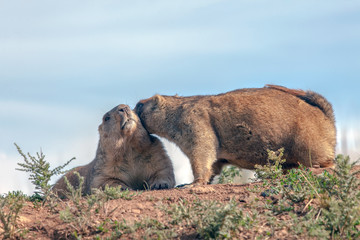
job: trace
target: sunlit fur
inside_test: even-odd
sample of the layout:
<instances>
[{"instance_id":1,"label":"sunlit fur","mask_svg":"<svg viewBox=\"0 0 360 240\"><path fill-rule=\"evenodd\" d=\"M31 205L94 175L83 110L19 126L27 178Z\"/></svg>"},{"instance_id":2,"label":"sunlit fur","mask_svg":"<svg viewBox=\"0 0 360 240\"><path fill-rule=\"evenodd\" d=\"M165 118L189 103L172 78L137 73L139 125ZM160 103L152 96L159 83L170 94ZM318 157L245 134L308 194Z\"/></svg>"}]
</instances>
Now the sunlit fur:
<instances>
[{"instance_id":1,"label":"sunlit fur","mask_svg":"<svg viewBox=\"0 0 360 240\"><path fill-rule=\"evenodd\" d=\"M172 164L163 147L161 141L147 132L142 125L137 115L126 105L119 105L104 115L103 121L99 127L99 132L100 138L95 158L92 162L87 165L75 168L65 175L75 187L79 184L77 177L72 173L77 170L85 179L84 189L83 190L84 194L89 194L92 188L102 188L106 185L113 186L121 185L123 189L155 189L172 188L175 184L173 169ZM54 185L54 190L61 195L66 189L66 185L63 177Z\"/></svg>"},{"instance_id":2,"label":"sunlit fur","mask_svg":"<svg viewBox=\"0 0 360 240\"><path fill-rule=\"evenodd\" d=\"M138 103L135 109L146 129L177 144L190 160L194 177L194 183L201 184L207 183L214 175L219 174L223 166L227 164L232 164L242 168L253 169L256 164L265 164L267 159L267 150L277 150L284 147L286 162L283 167L287 168L296 167L300 163L306 166L319 167L331 167L335 156L336 134L334 114L330 103L322 96L314 92L289 89L279 86L269 85L263 88L251 89L241 89L226 93L217 95L194 96L188 97L156 95L148 99L142 100Z\"/></svg>"}]
</instances>

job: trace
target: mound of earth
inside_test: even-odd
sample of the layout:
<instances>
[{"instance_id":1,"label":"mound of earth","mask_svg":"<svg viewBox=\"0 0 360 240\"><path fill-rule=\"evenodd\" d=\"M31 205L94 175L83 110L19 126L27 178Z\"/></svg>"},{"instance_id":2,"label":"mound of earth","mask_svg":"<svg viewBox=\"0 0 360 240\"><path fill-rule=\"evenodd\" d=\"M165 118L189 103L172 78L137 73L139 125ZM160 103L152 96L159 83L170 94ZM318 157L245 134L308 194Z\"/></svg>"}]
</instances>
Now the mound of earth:
<instances>
[{"instance_id":1,"label":"mound of earth","mask_svg":"<svg viewBox=\"0 0 360 240\"><path fill-rule=\"evenodd\" d=\"M174 204L184 203L185 201L191 204L195 201L200 200L217 201L225 205L231 201L235 201L247 213L252 214L255 210L259 213L264 212L264 207L270 202L278 201L266 195L261 183L251 183L247 184L217 184L193 187L191 188L135 192L131 199L118 199L106 201L100 210L93 210L90 215L86 216L84 221L88 220L89 226L85 223L82 227L75 221L64 222L60 217L60 212L70 206L74 206L73 202L66 200L62 201L53 209L46 207L36 207L32 202L28 202L20 212L17 227L20 229L28 229L21 239L74 239L81 235L81 239L116 239L120 238L123 239L142 239L146 234L146 227L131 230L131 226L137 223L143 222L147 219L151 219L166 225L171 220L167 214L161 209L167 209ZM260 227L249 229L244 229L238 237L241 239L255 239L262 235L264 231L268 231L269 227L266 219L260 220L264 223L256 225ZM176 239L198 239L199 235L196 232L195 226L177 228L176 225L171 225L173 233ZM268 239L298 239L303 237L293 236L289 235L285 228L277 228ZM286 214L273 215L278 221L285 220L290 217ZM303 202L296 206L300 211L304 209L307 202ZM119 223L118 228L114 228L114 223ZM124 231L115 235L114 231ZM322 170L313 170L319 174ZM153 239L152 235L147 235L149 239ZM355 170L360 170L360 166L357 166Z\"/></svg>"}]
</instances>

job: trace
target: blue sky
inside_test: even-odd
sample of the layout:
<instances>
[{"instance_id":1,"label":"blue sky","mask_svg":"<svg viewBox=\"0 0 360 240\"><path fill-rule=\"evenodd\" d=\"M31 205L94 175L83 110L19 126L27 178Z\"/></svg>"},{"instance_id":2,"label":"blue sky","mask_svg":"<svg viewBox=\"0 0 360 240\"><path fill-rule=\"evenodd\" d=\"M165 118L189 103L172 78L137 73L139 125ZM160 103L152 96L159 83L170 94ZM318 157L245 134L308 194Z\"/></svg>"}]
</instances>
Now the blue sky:
<instances>
[{"instance_id":1,"label":"blue sky","mask_svg":"<svg viewBox=\"0 0 360 240\"><path fill-rule=\"evenodd\" d=\"M10 1L0 0L0 162L4 165L0 172L0 182L8 182L0 186L0 193L17 189L25 190L29 187L24 173L15 171L16 162L22 161L12 143L17 142L25 152L34 153L42 149L50 162L57 165L75 156L77 160L72 166L83 164L91 161L95 154L98 139L97 128L104 113L121 102L134 107L139 99L150 97L156 93L171 95L216 94L239 88L252 87L261 87L268 83L284 85L292 88L311 89L327 97L334 107L338 128L345 129L350 137L347 141L352 148L359 147L360 87L360 1L277 1L221 1L217 0L173 1L160 0L154 1ZM178 181L184 178L178 174ZM180 167L182 163L177 163L175 167Z\"/></svg>"}]
</instances>

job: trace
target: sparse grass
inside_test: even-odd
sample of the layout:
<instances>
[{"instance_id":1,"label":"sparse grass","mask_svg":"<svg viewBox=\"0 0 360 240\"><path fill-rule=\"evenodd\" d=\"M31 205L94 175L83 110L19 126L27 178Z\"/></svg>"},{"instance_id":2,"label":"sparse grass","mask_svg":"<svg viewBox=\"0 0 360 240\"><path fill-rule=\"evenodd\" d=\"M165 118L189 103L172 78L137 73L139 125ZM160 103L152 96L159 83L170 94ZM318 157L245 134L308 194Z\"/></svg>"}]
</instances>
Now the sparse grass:
<instances>
[{"instance_id":1,"label":"sparse grass","mask_svg":"<svg viewBox=\"0 0 360 240\"><path fill-rule=\"evenodd\" d=\"M143 229L144 233L143 238L146 239L165 239L163 240L176 238L178 236L175 232L173 227L169 226L167 223L163 223L155 219L153 219L147 218L143 220L135 223L136 229Z\"/></svg>"},{"instance_id":2,"label":"sparse grass","mask_svg":"<svg viewBox=\"0 0 360 240\"><path fill-rule=\"evenodd\" d=\"M241 169L237 168L239 167L231 166L225 166L222 170L218 179L218 182L219 184L234 183L236 178L242 177L241 176Z\"/></svg>"},{"instance_id":3,"label":"sparse grass","mask_svg":"<svg viewBox=\"0 0 360 240\"><path fill-rule=\"evenodd\" d=\"M82 190L84 183L84 178L79 173L75 171L74 174L79 178L79 184L77 188L71 185L71 184L66 177L64 178L67 188L67 198L70 200L66 202L67 206L65 210L60 211L60 219L69 224L75 229L76 236L79 237L78 234L87 234L89 230L93 230L97 228L94 220L97 215L101 215L107 218L119 207L108 209L107 205L107 201L116 199L120 199L131 200L134 196L138 194L127 190L122 190L121 186L113 187L105 186L104 190L100 189L93 189L93 193L91 195L85 196L82 195Z\"/></svg>"},{"instance_id":4,"label":"sparse grass","mask_svg":"<svg viewBox=\"0 0 360 240\"><path fill-rule=\"evenodd\" d=\"M65 210L60 211L60 219L69 224L76 230L75 232L76 234L83 233L87 233L88 229L92 227L93 223L92 221L94 216L97 212L93 210L98 204L98 199L97 195L90 195L82 198L82 190L84 182L84 178L79 173L75 171L74 174L78 176L79 181L79 185L77 188L71 185L65 175L64 180L66 184L68 192L67 193L67 198L70 200L66 202L67 206Z\"/></svg>"},{"instance_id":5,"label":"sparse grass","mask_svg":"<svg viewBox=\"0 0 360 240\"><path fill-rule=\"evenodd\" d=\"M117 199L121 199L130 200L137 195L141 193L142 192L136 192L128 190L129 189L123 190L122 187L120 185L115 187L109 187L107 184L104 189L93 189L93 194L95 194L99 196L99 198L106 200L105 201Z\"/></svg>"},{"instance_id":6,"label":"sparse grass","mask_svg":"<svg viewBox=\"0 0 360 240\"><path fill-rule=\"evenodd\" d=\"M20 192L12 192L0 197L0 220L1 224L0 227L3 231L0 234L4 240L9 238L12 239L18 237L26 232L22 229L19 229L17 221L19 217L19 214L25 203L26 196Z\"/></svg>"},{"instance_id":7,"label":"sparse grass","mask_svg":"<svg viewBox=\"0 0 360 240\"><path fill-rule=\"evenodd\" d=\"M251 228L256 218L256 212L252 215L247 215L243 213L242 209L238 207L238 203L234 200L231 200L228 204L223 204L216 201L202 201L198 200L191 203L184 201L180 201L179 203L171 205L169 209L165 212L171 216L171 224L182 227L194 228L201 239L223 239L234 238L241 228L246 229Z\"/></svg>"},{"instance_id":8,"label":"sparse grass","mask_svg":"<svg viewBox=\"0 0 360 240\"><path fill-rule=\"evenodd\" d=\"M131 236L135 237L140 230L143 239L172 239L180 236L176 229L191 229L192 235L198 239L236 239L236 235L240 232L250 229L256 222L257 211L255 211L250 215L244 213L235 200L232 200L225 204L215 201L203 201L197 200L192 202L183 201L160 209L169 217L170 221L164 222L154 219L146 218L140 221L136 221L132 224L128 224L124 221L120 221L110 222L111 233L111 237L106 239L115 239L126 236ZM107 223L100 226L101 232L108 232L109 228L104 227Z\"/></svg>"},{"instance_id":9,"label":"sparse grass","mask_svg":"<svg viewBox=\"0 0 360 240\"><path fill-rule=\"evenodd\" d=\"M275 182L280 178L283 174L282 164L286 162L286 159L283 159L284 152L284 148L282 148L277 151L274 151L268 150L268 153L267 164L263 166L261 165L255 165L255 177L260 180L261 180L266 184L271 184Z\"/></svg>"},{"instance_id":10,"label":"sparse grass","mask_svg":"<svg viewBox=\"0 0 360 240\"><path fill-rule=\"evenodd\" d=\"M113 208L109 209L107 202L110 200L121 199L127 200L131 200L137 195L141 194L141 192L134 192L127 189L123 190L120 185L115 187L109 187L107 184L104 189L93 189L92 193L88 198L92 196L96 201L97 207L96 211L98 212L101 210L103 215L107 217L111 215L118 207Z\"/></svg>"},{"instance_id":11,"label":"sparse grass","mask_svg":"<svg viewBox=\"0 0 360 240\"><path fill-rule=\"evenodd\" d=\"M324 192L321 207L322 212L321 217L319 220L319 224L324 225L326 229L330 231L332 238L342 238L353 239L360 238L360 183L359 179L355 176L359 172L351 173L350 172L355 163L350 164L350 158L339 155L336 159L336 167L334 171L334 175L330 177L325 175L325 181L330 181L329 188L324 188Z\"/></svg>"},{"instance_id":12,"label":"sparse grass","mask_svg":"<svg viewBox=\"0 0 360 240\"><path fill-rule=\"evenodd\" d=\"M281 165L284 161L282 151L278 152L269 152L269 157L273 158L274 164L270 166L259 166L255 173L269 189L261 194L264 196L270 196L277 197L277 202L268 205L275 215L285 212L290 212L292 217L292 223L288 225L292 227L291 231L299 232L299 229L304 230L311 236L322 238L323 237L334 239L356 239L360 237L360 180L355 176L359 172L350 172L355 163L350 164L350 158L339 155L335 158L336 167L332 173L325 171L320 175L315 175L309 170L302 166L297 169L292 169L286 174L283 173ZM295 203L303 203L304 209L295 209Z\"/></svg>"},{"instance_id":13,"label":"sparse grass","mask_svg":"<svg viewBox=\"0 0 360 240\"><path fill-rule=\"evenodd\" d=\"M197 200L193 201L181 200L169 205L161 205L162 220L149 218L129 223L122 219L115 219L113 214L120 206L110 208L109 201L119 199L131 200L139 193L127 190L123 191L120 186L101 189L93 189L91 195L83 196L82 189L85 179L76 173L79 179L79 185L76 189L66 180L68 191L68 200L63 202L65 209L59 212L59 217L70 226L71 230L67 229L66 238L71 234L77 239L92 237L96 239L115 239L124 238L136 239L140 237L144 239L177 239L183 237L186 230L186 237L197 239L237 239L241 238L256 239L292 238L294 236L299 239L360 239L360 181L352 170L355 163L350 164L350 158L339 155L335 158L336 168L332 171L325 171L317 176L304 166L284 172L281 165L286 161L283 157L284 148L277 151L268 151L268 164L264 166L257 166L256 177L262 182L252 191L258 191L258 198L242 204L234 198L225 203L214 200ZM45 160L45 156L41 153L34 157L29 154L25 156L18 147L19 152L24 158L25 163L19 164L22 171L30 172L30 180L36 186L37 192L29 198L19 192L10 193L0 197L0 236L4 238L22 238L27 231L20 228L18 222L20 213L27 199L51 208L49 204L44 205L43 202L60 201L51 194L50 178L63 172L62 170L68 163L52 170ZM238 169L229 167L223 170L221 183L227 183L233 181L240 173ZM147 201L157 204L153 196L149 195Z\"/></svg>"}]
</instances>

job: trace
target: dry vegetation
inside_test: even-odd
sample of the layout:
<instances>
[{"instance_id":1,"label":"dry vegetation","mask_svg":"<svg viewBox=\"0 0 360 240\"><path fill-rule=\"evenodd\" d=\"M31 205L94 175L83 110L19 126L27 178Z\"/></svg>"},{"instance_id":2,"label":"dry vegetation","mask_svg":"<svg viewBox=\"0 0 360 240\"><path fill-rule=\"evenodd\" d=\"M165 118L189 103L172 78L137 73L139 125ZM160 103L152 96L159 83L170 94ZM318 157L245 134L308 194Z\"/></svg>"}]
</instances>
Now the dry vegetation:
<instances>
[{"instance_id":1,"label":"dry vegetation","mask_svg":"<svg viewBox=\"0 0 360 240\"><path fill-rule=\"evenodd\" d=\"M24 163L20 163L21 170L30 172L30 179L38 191L33 196L26 196L20 192L11 192L0 197L0 234L1 238L20 239L186 239L360 239L360 198L359 167L351 164L349 158L339 155L336 159L336 169L332 170L307 169L302 167L284 173L281 167L283 149L276 152L269 151L268 166L257 166L256 175L259 182L248 184L229 184L239 173L236 168L225 168L219 180L224 184L218 184L179 189L152 191L122 191L118 188L108 188L97 190L90 196L81 196L81 189L76 189L69 185L70 193L67 200L62 200L53 195L49 186L50 177L61 173L66 164L51 170L42 153L35 157L23 154L19 148L20 153L24 159Z\"/></svg>"}]
</instances>

